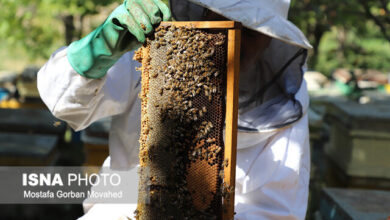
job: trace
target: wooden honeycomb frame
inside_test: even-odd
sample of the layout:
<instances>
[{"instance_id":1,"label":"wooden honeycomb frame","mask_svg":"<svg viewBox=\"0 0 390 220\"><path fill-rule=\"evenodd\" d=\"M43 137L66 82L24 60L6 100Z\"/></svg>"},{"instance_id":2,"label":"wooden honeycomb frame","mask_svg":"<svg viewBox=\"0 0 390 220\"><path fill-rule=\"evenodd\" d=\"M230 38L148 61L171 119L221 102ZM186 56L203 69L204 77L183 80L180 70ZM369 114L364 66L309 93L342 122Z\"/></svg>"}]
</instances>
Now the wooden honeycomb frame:
<instances>
[{"instance_id":1,"label":"wooden honeycomb frame","mask_svg":"<svg viewBox=\"0 0 390 220\"><path fill-rule=\"evenodd\" d=\"M237 139L238 102L238 95L239 75L241 36L241 24L233 21L205 21L203 22L162 22L162 25L170 25L178 27L191 27L197 29L204 29L223 30L227 32L227 57L226 93L225 126L224 155L224 160L229 161L224 169L224 182L229 187L227 199L222 200L223 214L221 219L228 220L234 219L234 196L235 178ZM146 50L143 50L145 54L150 53Z\"/></svg>"},{"instance_id":2,"label":"wooden honeycomb frame","mask_svg":"<svg viewBox=\"0 0 390 220\"><path fill-rule=\"evenodd\" d=\"M233 21L205 21L203 22L163 22L163 23L178 26L191 26L200 29L227 29L228 31L227 69L226 102L225 131L226 131L225 138L225 147L224 158L229 160L228 166L225 170L224 180L226 183L234 188L235 186L237 143L237 132L238 110L239 81L241 38L241 24ZM232 191L230 197L231 198L229 202L224 201L223 206L227 208L227 212L223 213L223 220L230 220L234 218L234 191Z\"/></svg>"}]
</instances>

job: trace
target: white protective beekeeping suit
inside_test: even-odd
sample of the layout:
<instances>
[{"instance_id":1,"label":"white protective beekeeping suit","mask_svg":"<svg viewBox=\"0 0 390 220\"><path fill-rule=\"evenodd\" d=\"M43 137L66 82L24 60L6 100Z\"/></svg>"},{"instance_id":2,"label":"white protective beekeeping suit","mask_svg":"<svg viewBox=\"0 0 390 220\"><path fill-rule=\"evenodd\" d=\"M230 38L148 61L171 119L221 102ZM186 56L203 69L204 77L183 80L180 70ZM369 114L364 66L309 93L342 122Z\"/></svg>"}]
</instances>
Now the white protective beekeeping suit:
<instances>
[{"instance_id":1,"label":"white protective beekeeping suit","mask_svg":"<svg viewBox=\"0 0 390 220\"><path fill-rule=\"evenodd\" d=\"M255 67L258 74L240 74L239 123L237 162L235 219L245 220L278 219L304 219L307 205L310 167L308 121L307 112L309 99L303 75L307 49L312 48L301 31L286 19L290 2L289 0L192 0L192 2L171 0L173 14L179 20L199 20L203 9L200 5L233 20L242 22L244 26L274 38ZM72 68L67 59L67 48L62 48L54 53L38 73L38 88L43 100L54 115L65 121L76 130L82 130L95 121L107 117L113 117L109 138L110 156L103 165L115 170L128 170L136 175L138 160L138 143L140 128L140 101L137 97L141 87L140 80L140 72L134 71L140 64L132 60L133 52L129 52L122 56L116 64L110 68L106 76L101 79L88 79L81 76ZM137 204L89 204L86 214L79 219L85 220L94 219L115 220L126 217L132 217Z\"/></svg>"}]
</instances>

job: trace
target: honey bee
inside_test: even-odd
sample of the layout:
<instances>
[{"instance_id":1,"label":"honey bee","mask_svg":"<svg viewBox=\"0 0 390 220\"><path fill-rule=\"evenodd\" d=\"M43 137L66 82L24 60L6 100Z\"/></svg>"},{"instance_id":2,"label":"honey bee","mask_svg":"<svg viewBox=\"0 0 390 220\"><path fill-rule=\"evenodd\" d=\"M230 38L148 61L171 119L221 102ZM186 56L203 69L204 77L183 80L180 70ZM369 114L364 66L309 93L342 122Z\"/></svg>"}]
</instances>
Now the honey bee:
<instances>
[{"instance_id":1,"label":"honey bee","mask_svg":"<svg viewBox=\"0 0 390 220\"><path fill-rule=\"evenodd\" d=\"M212 91L212 93L216 93L217 91L217 87L215 86L213 86Z\"/></svg>"},{"instance_id":2,"label":"honey bee","mask_svg":"<svg viewBox=\"0 0 390 220\"><path fill-rule=\"evenodd\" d=\"M207 58L211 57L214 53L215 52L214 48L210 47L211 48L207 49L206 53L204 55L205 58Z\"/></svg>"},{"instance_id":3,"label":"honey bee","mask_svg":"<svg viewBox=\"0 0 390 220\"><path fill-rule=\"evenodd\" d=\"M228 159L225 159L222 164L223 167L228 167L229 163L228 164Z\"/></svg>"},{"instance_id":4,"label":"honey bee","mask_svg":"<svg viewBox=\"0 0 390 220\"><path fill-rule=\"evenodd\" d=\"M224 177L224 170L220 170L219 173L219 177L223 179Z\"/></svg>"},{"instance_id":5,"label":"honey bee","mask_svg":"<svg viewBox=\"0 0 390 220\"><path fill-rule=\"evenodd\" d=\"M59 127L61 124L61 122L59 121L55 121L53 124L54 127Z\"/></svg>"},{"instance_id":6,"label":"honey bee","mask_svg":"<svg viewBox=\"0 0 390 220\"><path fill-rule=\"evenodd\" d=\"M225 41L223 40L219 41L218 41L213 44L217 46L223 45Z\"/></svg>"},{"instance_id":7,"label":"honey bee","mask_svg":"<svg viewBox=\"0 0 390 220\"><path fill-rule=\"evenodd\" d=\"M205 141L208 143L212 143L215 142L215 139L213 138L209 138Z\"/></svg>"}]
</instances>

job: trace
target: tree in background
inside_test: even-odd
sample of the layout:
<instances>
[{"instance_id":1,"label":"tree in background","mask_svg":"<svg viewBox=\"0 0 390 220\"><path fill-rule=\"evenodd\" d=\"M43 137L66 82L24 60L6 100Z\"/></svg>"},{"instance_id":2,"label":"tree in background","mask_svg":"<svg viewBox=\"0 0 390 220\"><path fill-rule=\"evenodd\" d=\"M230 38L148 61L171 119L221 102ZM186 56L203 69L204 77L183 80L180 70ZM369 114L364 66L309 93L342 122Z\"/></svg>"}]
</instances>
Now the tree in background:
<instances>
[{"instance_id":1,"label":"tree in background","mask_svg":"<svg viewBox=\"0 0 390 220\"><path fill-rule=\"evenodd\" d=\"M12 46L17 45L27 49L26 50L31 57L48 57L52 51L52 47L58 47L59 41L63 41L62 44L68 44L82 36L84 20L86 16L98 13L100 8L120 1L114 0L16 0L0 0L0 8L2 8L2 13L0 13L0 39L8 44Z\"/></svg>"},{"instance_id":2,"label":"tree in background","mask_svg":"<svg viewBox=\"0 0 390 220\"><path fill-rule=\"evenodd\" d=\"M329 75L334 69L343 67L350 68L377 69L383 71L390 72L390 22L390 3L386 0L340 0L336 1L326 0L292 0L291 9L289 15L289 19L304 31L314 48L309 61L309 67ZM17 48L23 48L27 52L17 54L15 59L22 59L27 61L28 56L33 59L40 58L46 59L54 50L63 45L67 45L73 41L80 38L101 23L116 5L120 4L123 0L0 0L0 7L2 11L0 15L0 58L7 57L7 53ZM103 14L96 19L94 15Z\"/></svg>"},{"instance_id":3,"label":"tree in background","mask_svg":"<svg viewBox=\"0 0 390 220\"><path fill-rule=\"evenodd\" d=\"M315 66L318 60L319 47L322 39L326 32L329 32L333 26L341 26L346 27L354 25L364 25L364 22L355 22L359 19L361 19L361 13L357 10L357 6L355 0L340 0L336 1L322 0L292 0L291 4L292 6L289 15L289 19L295 24L302 29L313 46L313 50L311 62L312 66Z\"/></svg>"},{"instance_id":4,"label":"tree in background","mask_svg":"<svg viewBox=\"0 0 390 220\"><path fill-rule=\"evenodd\" d=\"M336 1L324 0L292 0L291 9L289 15L289 19L303 30L314 47L309 62L309 68L320 71L329 76L333 70L337 68L346 68L377 69L383 71L390 71L390 63L386 61L390 59L390 41L386 42L386 30L390 34L390 23L385 24L389 19L389 3L384 10L386 0L340 0Z\"/></svg>"},{"instance_id":5,"label":"tree in background","mask_svg":"<svg viewBox=\"0 0 390 220\"><path fill-rule=\"evenodd\" d=\"M384 37L390 42L390 2L387 0L358 0L359 4L363 7L363 10L368 18L372 19L375 23L380 29Z\"/></svg>"}]
</instances>

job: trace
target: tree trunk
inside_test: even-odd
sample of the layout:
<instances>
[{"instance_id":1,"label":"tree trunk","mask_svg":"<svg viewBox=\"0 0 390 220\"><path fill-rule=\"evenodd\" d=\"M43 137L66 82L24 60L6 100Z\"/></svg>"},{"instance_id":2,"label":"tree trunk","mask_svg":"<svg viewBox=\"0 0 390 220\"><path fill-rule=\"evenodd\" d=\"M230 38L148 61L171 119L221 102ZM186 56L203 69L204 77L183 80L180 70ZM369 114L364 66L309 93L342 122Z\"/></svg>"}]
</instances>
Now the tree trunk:
<instances>
[{"instance_id":1,"label":"tree trunk","mask_svg":"<svg viewBox=\"0 0 390 220\"><path fill-rule=\"evenodd\" d=\"M74 16L72 15L66 15L62 17L62 20L64 24L65 28L65 39L66 45L68 45L73 42L75 34L76 29L74 23Z\"/></svg>"},{"instance_id":2,"label":"tree trunk","mask_svg":"<svg viewBox=\"0 0 390 220\"><path fill-rule=\"evenodd\" d=\"M311 65L309 66L314 67L316 66L318 62L319 47L322 38L327 29L327 27L321 24L317 24L314 29L314 41L312 47L313 45L313 52L312 57L310 63Z\"/></svg>"}]
</instances>

